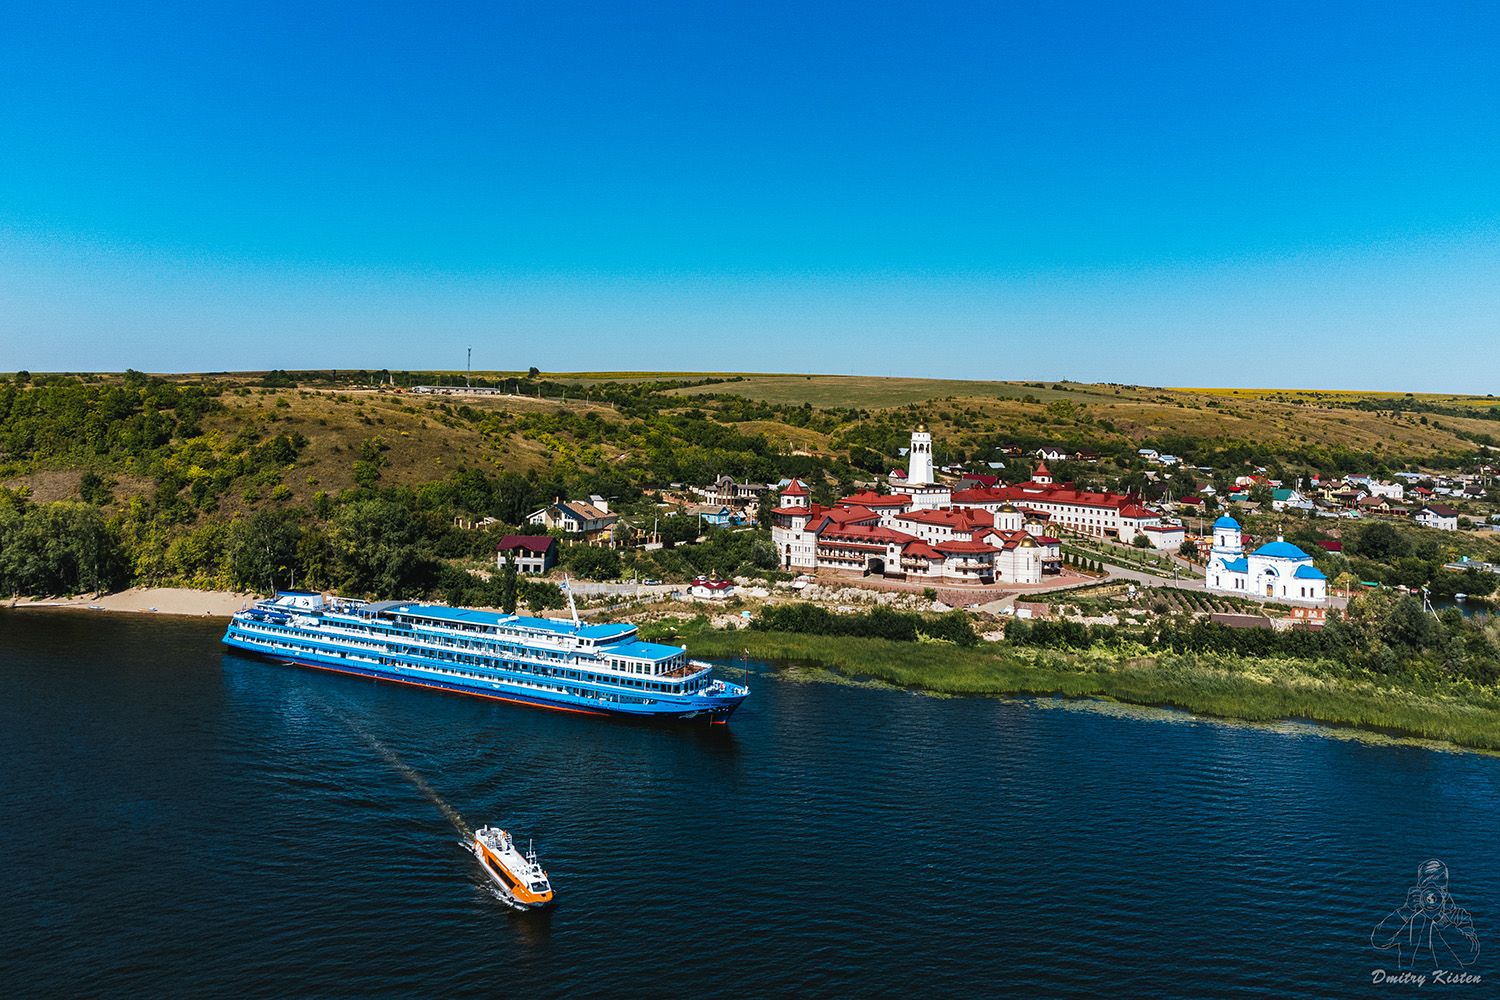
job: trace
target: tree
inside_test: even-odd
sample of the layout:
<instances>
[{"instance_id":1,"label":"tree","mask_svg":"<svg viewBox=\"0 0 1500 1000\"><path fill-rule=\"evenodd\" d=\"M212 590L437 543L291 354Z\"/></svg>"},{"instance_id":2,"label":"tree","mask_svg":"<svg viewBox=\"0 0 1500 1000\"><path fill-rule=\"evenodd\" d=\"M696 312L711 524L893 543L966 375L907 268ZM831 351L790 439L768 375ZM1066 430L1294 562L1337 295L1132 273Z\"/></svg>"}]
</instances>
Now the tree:
<instances>
[{"instance_id":1,"label":"tree","mask_svg":"<svg viewBox=\"0 0 1500 1000\"><path fill-rule=\"evenodd\" d=\"M620 572L620 561L614 550L593 546L577 546L572 548L568 564L577 574L585 578L595 580L605 580L617 578Z\"/></svg>"},{"instance_id":2,"label":"tree","mask_svg":"<svg viewBox=\"0 0 1500 1000\"><path fill-rule=\"evenodd\" d=\"M377 594L392 597L425 591L435 579L437 568L428 531L420 518L401 504L381 498L371 498L346 504L337 513L331 534L331 543L337 563L337 572L341 587L352 592Z\"/></svg>"},{"instance_id":3,"label":"tree","mask_svg":"<svg viewBox=\"0 0 1500 1000\"><path fill-rule=\"evenodd\" d=\"M298 566L297 553L302 534L296 512L271 509L264 509L234 525L228 547L228 563L231 576L237 586L267 592L273 591L283 582L289 584Z\"/></svg>"},{"instance_id":4,"label":"tree","mask_svg":"<svg viewBox=\"0 0 1500 1000\"><path fill-rule=\"evenodd\" d=\"M514 614L516 609L518 593L518 577L514 554L510 554L500 576L500 608L507 614Z\"/></svg>"},{"instance_id":5,"label":"tree","mask_svg":"<svg viewBox=\"0 0 1500 1000\"><path fill-rule=\"evenodd\" d=\"M1410 548L1407 542L1392 525L1384 522L1377 522L1364 529L1351 547L1355 555L1381 562L1388 562L1407 554Z\"/></svg>"},{"instance_id":6,"label":"tree","mask_svg":"<svg viewBox=\"0 0 1500 1000\"><path fill-rule=\"evenodd\" d=\"M1199 553L1197 542L1190 539L1184 541L1179 547L1179 555L1189 559L1197 557Z\"/></svg>"},{"instance_id":7,"label":"tree","mask_svg":"<svg viewBox=\"0 0 1500 1000\"><path fill-rule=\"evenodd\" d=\"M544 581L523 580L520 585L520 596L530 610L535 611L564 607L566 602L561 590L556 584Z\"/></svg>"}]
</instances>

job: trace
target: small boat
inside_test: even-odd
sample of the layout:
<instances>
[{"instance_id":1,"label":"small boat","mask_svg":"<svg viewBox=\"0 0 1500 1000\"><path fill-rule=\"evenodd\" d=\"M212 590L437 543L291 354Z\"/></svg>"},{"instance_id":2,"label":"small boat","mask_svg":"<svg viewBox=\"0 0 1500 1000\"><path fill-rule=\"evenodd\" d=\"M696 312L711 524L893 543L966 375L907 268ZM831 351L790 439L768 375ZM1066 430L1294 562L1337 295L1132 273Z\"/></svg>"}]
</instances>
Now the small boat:
<instances>
[{"instance_id":1,"label":"small boat","mask_svg":"<svg viewBox=\"0 0 1500 1000\"><path fill-rule=\"evenodd\" d=\"M493 827L484 827L475 832L473 852L484 870L497 885L508 902L519 909L536 909L553 905L554 895L548 876L537 862L535 852L529 848L524 855L515 847L510 836L506 831Z\"/></svg>"},{"instance_id":2,"label":"small boat","mask_svg":"<svg viewBox=\"0 0 1500 1000\"><path fill-rule=\"evenodd\" d=\"M1465 593L1455 593L1455 600L1460 603L1462 603L1466 601L1468 595Z\"/></svg>"}]
</instances>

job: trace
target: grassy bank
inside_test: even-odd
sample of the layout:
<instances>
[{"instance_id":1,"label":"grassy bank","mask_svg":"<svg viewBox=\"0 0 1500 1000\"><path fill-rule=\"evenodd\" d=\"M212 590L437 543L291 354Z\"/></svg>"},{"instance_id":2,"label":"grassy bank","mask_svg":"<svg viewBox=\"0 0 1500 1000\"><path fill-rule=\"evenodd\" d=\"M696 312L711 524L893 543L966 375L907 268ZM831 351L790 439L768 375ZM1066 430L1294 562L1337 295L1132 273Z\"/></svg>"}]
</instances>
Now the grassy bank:
<instances>
[{"instance_id":1,"label":"grassy bank","mask_svg":"<svg viewBox=\"0 0 1500 1000\"><path fill-rule=\"evenodd\" d=\"M706 631L681 637L694 657L730 657L747 650L754 658L814 665L848 675L872 677L899 686L955 695L1054 695L1102 698L1138 705L1173 707L1204 715L1261 722L1298 718L1444 741L1471 748L1500 750L1500 694L1491 688L1445 683L1422 688L1386 686L1365 678L1341 676L1337 667L1315 661L1217 656L1111 652L1066 653L998 645L969 650L949 645L748 631Z\"/></svg>"}]
</instances>

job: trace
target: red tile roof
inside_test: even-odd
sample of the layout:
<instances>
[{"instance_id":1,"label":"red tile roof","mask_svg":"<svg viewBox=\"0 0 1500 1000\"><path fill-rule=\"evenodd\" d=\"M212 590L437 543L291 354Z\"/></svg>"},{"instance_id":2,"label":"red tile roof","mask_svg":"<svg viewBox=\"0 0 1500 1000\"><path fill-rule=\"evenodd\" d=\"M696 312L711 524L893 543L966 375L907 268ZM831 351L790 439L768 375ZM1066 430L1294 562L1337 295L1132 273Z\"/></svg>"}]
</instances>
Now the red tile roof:
<instances>
[{"instance_id":1,"label":"red tile roof","mask_svg":"<svg viewBox=\"0 0 1500 1000\"><path fill-rule=\"evenodd\" d=\"M1139 505L1132 504L1119 509L1119 516L1123 518L1138 519L1153 518L1160 517L1157 513Z\"/></svg>"},{"instance_id":2,"label":"red tile roof","mask_svg":"<svg viewBox=\"0 0 1500 1000\"><path fill-rule=\"evenodd\" d=\"M872 509L910 506L912 502L912 496L904 494L881 495L870 491L866 491L845 496L837 502L837 506L864 506Z\"/></svg>"},{"instance_id":3,"label":"red tile roof","mask_svg":"<svg viewBox=\"0 0 1500 1000\"><path fill-rule=\"evenodd\" d=\"M808 490L794 477L785 489L781 491L782 495L803 496L808 495Z\"/></svg>"},{"instance_id":4,"label":"red tile roof","mask_svg":"<svg viewBox=\"0 0 1500 1000\"><path fill-rule=\"evenodd\" d=\"M939 552L953 554L995 552L996 548L986 543L973 541L953 540L938 543L934 546Z\"/></svg>"},{"instance_id":5,"label":"red tile roof","mask_svg":"<svg viewBox=\"0 0 1500 1000\"><path fill-rule=\"evenodd\" d=\"M556 539L548 536L505 535L497 546L497 551L510 551L518 549L523 549L540 554L544 554L556 544Z\"/></svg>"}]
</instances>

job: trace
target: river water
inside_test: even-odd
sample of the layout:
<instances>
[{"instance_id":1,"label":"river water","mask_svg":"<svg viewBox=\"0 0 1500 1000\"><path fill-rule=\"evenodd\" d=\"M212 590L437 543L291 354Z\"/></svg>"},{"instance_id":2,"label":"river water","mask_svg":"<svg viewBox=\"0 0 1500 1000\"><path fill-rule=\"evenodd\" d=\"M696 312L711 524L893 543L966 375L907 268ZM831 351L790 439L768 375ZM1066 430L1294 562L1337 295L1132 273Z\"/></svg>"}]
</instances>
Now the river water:
<instances>
[{"instance_id":1,"label":"river water","mask_svg":"<svg viewBox=\"0 0 1500 1000\"><path fill-rule=\"evenodd\" d=\"M899 997L1023 995L1053 997L1312 997L1386 995L1418 986L1371 985L1377 969L1400 973L1398 955L1371 947L1371 930L1405 901L1425 860L1447 864L1451 904L1470 913L1480 952L1459 995L1490 996L1500 973L1500 883L1495 866L1500 787L1498 759L1291 725L1272 729L1212 723L1181 714L1040 700L944 699L860 686L796 682L751 663L753 693L727 729L656 728L494 703L292 668L227 652L218 622L76 612L0 612L0 837L0 968L7 995L86 997ZM462 828L488 822L533 839L561 899L550 914L515 915L496 899L460 841Z\"/></svg>"}]
</instances>

